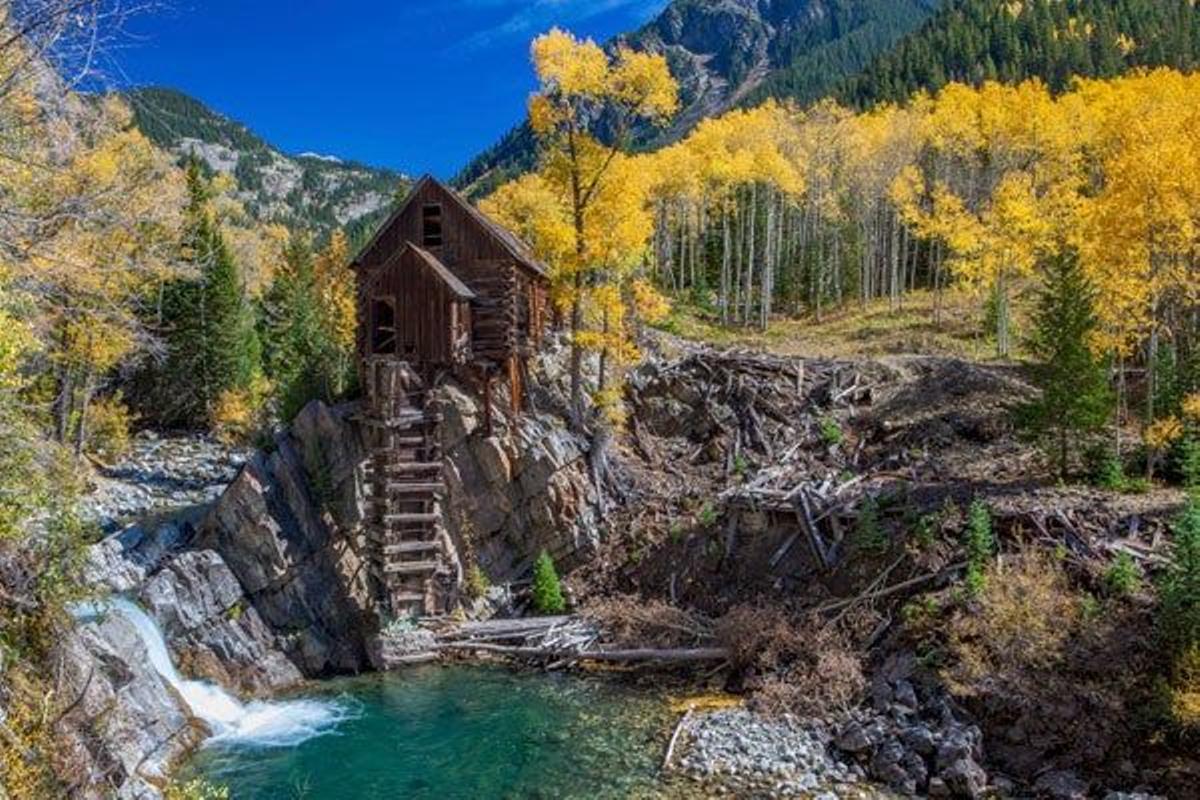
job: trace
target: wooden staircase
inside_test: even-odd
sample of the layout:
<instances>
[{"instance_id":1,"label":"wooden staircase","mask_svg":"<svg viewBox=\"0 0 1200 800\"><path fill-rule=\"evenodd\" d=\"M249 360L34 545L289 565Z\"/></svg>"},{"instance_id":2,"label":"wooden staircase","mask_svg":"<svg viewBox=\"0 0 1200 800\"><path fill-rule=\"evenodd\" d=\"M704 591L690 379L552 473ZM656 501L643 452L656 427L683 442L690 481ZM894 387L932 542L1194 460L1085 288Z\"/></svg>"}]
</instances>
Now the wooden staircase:
<instances>
[{"instance_id":1,"label":"wooden staircase","mask_svg":"<svg viewBox=\"0 0 1200 800\"><path fill-rule=\"evenodd\" d=\"M440 501L445 493L437 434L439 419L426 409L426 390L422 381L407 363L394 357L378 356L367 359L365 373L367 384L366 408L360 419L368 429L369 459L365 467L369 507L367 530L369 567L377 605L384 618L416 617L433 613L435 601L435 577L443 568L444 560L439 538L441 518Z\"/></svg>"}]
</instances>

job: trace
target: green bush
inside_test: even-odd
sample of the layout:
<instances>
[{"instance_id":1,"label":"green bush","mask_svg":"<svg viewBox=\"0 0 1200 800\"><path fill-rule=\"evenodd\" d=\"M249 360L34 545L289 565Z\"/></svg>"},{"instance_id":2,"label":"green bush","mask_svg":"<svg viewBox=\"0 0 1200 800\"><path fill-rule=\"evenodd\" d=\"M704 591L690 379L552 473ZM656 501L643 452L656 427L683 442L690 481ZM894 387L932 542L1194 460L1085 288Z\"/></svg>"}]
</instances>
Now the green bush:
<instances>
[{"instance_id":1,"label":"green bush","mask_svg":"<svg viewBox=\"0 0 1200 800\"><path fill-rule=\"evenodd\" d=\"M477 564L472 564L467 572L465 583L466 592L469 598L476 600L483 598L490 586L490 582L487 576Z\"/></svg>"},{"instance_id":2,"label":"green bush","mask_svg":"<svg viewBox=\"0 0 1200 800\"><path fill-rule=\"evenodd\" d=\"M534 565L532 593L534 609L541 614L555 614L563 612L567 606L562 593L560 581L552 559L544 549L539 555Z\"/></svg>"},{"instance_id":3,"label":"green bush","mask_svg":"<svg viewBox=\"0 0 1200 800\"><path fill-rule=\"evenodd\" d=\"M827 445L832 447L841 444L844 440L844 432L834 417L826 416L819 421L819 430L822 441Z\"/></svg>"},{"instance_id":4,"label":"green bush","mask_svg":"<svg viewBox=\"0 0 1200 800\"><path fill-rule=\"evenodd\" d=\"M1137 591L1141 581L1140 574L1136 564L1131 556L1123 552L1118 554L1103 576L1103 582L1106 592L1112 596L1127 596Z\"/></svg>"},{"instance_id":5,"label":"green bush","mask_svg":"<svg viewBox=\"0 0 1200 800\"><path fill-rule=\"evenodd\" d=\"M1175 551L1172 563L1159 581L1160 602L1158 616L1158 630L1165 645L1175 654L1180 654L1200 643L1200 500L1192 499L1174 526Z\"/></svg>"},{"instance_id":6,"label":"green bush","mask_svg":"<svg viewBox=\"0 0 1200 800\"><path fill-rule=\"evenodd\" d=\"M879 516L879 507L875 498L867 497L864 501L857 517L854 534L854 546L860 552L877 555L886 552L889 545L889 541L882 527Z\"/></svg>"},{"instance_id":7,"label":"green bush","mask_svg":"<svg viewBox=\"0 0 1200 800\"><path fill-rule=\"evenodd\" d=\"M978 595L986 583L985 569L995 549L995 541L993 536L991 515L989 509L982 501L976 500L971 505L968 512L965 545L967 559L966 586L971 595Z\"/></svg>"},{"instance_id":8,"label":"green bush","mask_svg":"<svg viewBox=\"0 0 1200 800\"><path fill-rule=\"evenodd\" d=\"M1113 450L1108 445L1101 445L1088 451L1086 458L1090 482L1097 487L1113 491L1123 491L1127 481L1123 463Z\"/></svg>"}]
</instances>

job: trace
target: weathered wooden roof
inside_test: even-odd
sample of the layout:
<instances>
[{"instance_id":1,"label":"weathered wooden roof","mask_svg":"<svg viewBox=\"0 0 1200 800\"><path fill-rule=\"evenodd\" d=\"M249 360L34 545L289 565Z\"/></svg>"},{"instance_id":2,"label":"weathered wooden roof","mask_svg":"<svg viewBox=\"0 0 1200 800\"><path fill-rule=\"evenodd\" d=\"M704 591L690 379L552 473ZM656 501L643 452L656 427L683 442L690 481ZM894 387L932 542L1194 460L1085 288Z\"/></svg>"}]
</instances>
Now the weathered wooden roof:
<instances>
[{"instance_id":1,"label":"weathered wooden roof","mask_svg":"<svg viewBox=\"0 0 1200 800\"><path fill-rule=\"evenodd\" d=\"M533 254L532 250L513 233L491 219L461 195L432 176L427 174L417 181L406 198L388 217L354 259L352 266L359 267L362 257L372 249L381 235L399 219L407 210L409 206L427 184L432 184L462 208L466 213L495 238L498 243L520 264L541 277L548 278L548 270Z\"/></svg>"},{"instance_id":2,"label":"weathered wooden roof","mask_svg":"<svg viewBox=\"0 0 1200 800\"><path fill-rule=\"evenodd\" d=\"M419 258L447 287L454 294L461 299L469 301L476 298L476 294L457 277L438 259L431 253L411 242L405 242L404 246L390 257L377 271L375 275L368 285L368 290L374 286L381 276L407 253L411 252Z\"/></svg>"}]
</instances>

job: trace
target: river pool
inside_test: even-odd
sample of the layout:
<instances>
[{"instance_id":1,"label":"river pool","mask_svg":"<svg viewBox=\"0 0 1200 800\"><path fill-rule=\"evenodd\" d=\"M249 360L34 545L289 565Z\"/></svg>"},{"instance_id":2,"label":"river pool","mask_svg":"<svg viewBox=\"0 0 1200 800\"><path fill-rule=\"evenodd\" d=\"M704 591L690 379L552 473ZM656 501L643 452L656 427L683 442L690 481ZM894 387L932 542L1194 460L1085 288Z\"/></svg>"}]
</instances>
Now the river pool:
<instances>
[{"instance_id":1,"label":"river pool","mask_svg":"<svg viewBox=\"0 0 1200 800\"><path fill-rule=\"evenodd\" d=\"M305 698L337 705L345 714L333 729L296 744L275 747L235 742L210 744L198 753L186 772L229 787L233 800L396 800L403 798L619 798L656 796L656 776L673 720L662 700L617 682L569 674L515 672L496 666L427 666L390 674L327 682Z\"/></svg>"}]
</instances>

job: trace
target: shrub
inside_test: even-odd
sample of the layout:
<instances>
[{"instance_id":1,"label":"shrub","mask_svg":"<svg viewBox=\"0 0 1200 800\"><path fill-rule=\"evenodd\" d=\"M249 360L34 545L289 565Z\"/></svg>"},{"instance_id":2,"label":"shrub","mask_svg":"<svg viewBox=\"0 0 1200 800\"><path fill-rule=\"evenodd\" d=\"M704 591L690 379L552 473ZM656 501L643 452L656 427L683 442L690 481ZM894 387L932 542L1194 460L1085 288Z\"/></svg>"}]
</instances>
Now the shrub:
<instances>
[{"instance_id":1,"label":"shrub","mask_svg":"<svg viewBox=\"0 0 1200 800\"><path fill-rule=\"evenodd\" d=\"M700 615L689 612L662 600L644 599L630 595L615 595L590 602L583 611L584 615L593 620L620 646L673 648L694 646L711 639L714 634L711 621Z\"/></svg>"},{"instance_id":2,"label":"shrub","mask_svg":"<svg viewBox=\"0 0 1200 800\"><path fill-rule=\"evenodd\" d=\"M465 585L467 596L473 600L478 600L485 596L490 586L490 582L487 576L477 564L472 564L466 573Z\"/></svg>"},{"instance_id":3,"label":"shrub","mask_svg":"<svg viewBox=\"0 0 1200 800\"><path fill-rule=\"evenodd\" d=\"M854 536L854 544L856 549L863 553L879 555L887 551L889 542L880 522L878 504L874 498L868 497L863 502L856 520Z\"/></svg>"},{"instance_id":4,"label":"shrub","mask_svg":"<svg viewBox=\"0 0 1200 800\"><path fill-rule=\"evenodd\" d=\"M1200 727L1200 646L1191 646L1174 660L1169 683L1166 688L1170 719L1178 727L1187 730L1194 730Z\"/></svg>"},{"instance_id":5,"label":"shrub","mask_svg":"<svg viewBox=\"0 0 1200 800\"><path fill-rule=\"evenodd\" d=\"M1034 679L1036 671L1054 667L1062 658L1064 646L1081 616L1080 603L1059 563L1044 553L1029 551L1018 556L1013 561L986 565L981 571L980 589L972 609L958 613L948 625L948 646L955 663L947 672L948 680L962 693L971 694L984 685L998 682L1002 686L1019 687Z\"/></svg>"},{"instance_id":6,"label":"shrub","mask_svg":"<svg viewBox=\"0 0 1200 800\"><path fill-rule=\"evenodd\" d=\"M1160 601L1158 615L1158 630L1163 641L1172 652L1179 655L1200 644L1200 500L1193 499L1174 525L1174 559L1159 582Z\"/></svg>"},{"instance_id":7,"label":"shrub","mask_svg":"<svg viewBox=\"0 0 1200 800\"><path fill-rule=\"evenodd\" d=\"M979 595L986 582L986 568L995 548L991 517L988 507L981 501L976 500L969 506L965 542L967 561L966 584L968 592L972 595Z\"/></svg>"},{"instance_id":8,"label":"shrub","mask_svg":"<svg viewBox=\"0 0 1200 800\"><path fill-rule=\"evenodd\" d=\"M1090 482L1097 487L1113 491L1121 491L1125 488L1126 480L1124 465L1112 448L1106 445L1090 449L1086 457Z\"/></svg>"},{"instance_id":9,"label":"shrub","mask_svg":"<svg viewBox=\"0 0 1200 800\"><path fill-rule=\"evenodd\" d=\"M1132 557L1127 553L1121 552L1117 556L1107 569L1103 577L1103 582L1106 592L1112 596L1127 596L1137 591L1140 585L1141 580L1138 568Z\"/></svg>"},{"instance_id":10,"label":"shrub","mask_svg":"<svg viewBox=\"0 0 1200 800\"><path fill-rule=\"evenodd\" d=\"M86 448L89 453L110 461L119 459L128 454L131 448L130 430L133 422L133 416L123 400L121 391L113 395L93 401L88 412L87 439Z\"/></svg>"},{"instance_id":11,"label":"shrub","mask_svg":"<svg viewBox=\"0 0 1200 800\"><path fill-rule=\"evenodd\" d=\"M546 551L542 550L534 564L532 593L534 609L540 614L553 614L560 613L565 610L566 604L562 593L560 581L552 559Z\"/></svg>"},{"instance_id":12,"label":"shrub","mask_svg":"<svg viewBox=\"0 0 1200 800\"><path fill-rule=\"evenodd\" d=\"M257 432L264 427L267 401L271 391L271 384L264 378L260 376L254 379L248 387L226 390L219 395L210 415L210 425L217 439L227 444L246 444L253 441Z\"/></svg>"},{"instance_id":13,"label":"shrub","mask_svg":"<svg viewBox=\"0 0 1200 800\"><path fill-rule=\"evenodd\" d=\"M866 686L861 659L845 633L821 620L811 619L792 620L779 608L742 605L730 610L716 625L717 640L731 651L731 663L755 676L768 676L764 678L751 678L751 707L767 713L817 714L835 710L847 710L857 702Z\"/></svg>"},{"instance_id":14,"label":"shrub","mask_svg":"<svg viewBox=\"0 0 1200 800\"><path fill-rule=\"evenodd\" d=\"M165 800L229 800L230 796L228 787L214 785L202 779L195 779L181 783L173 783L167 787L164 796Z\"/></svg>"},{"instance_id":15,"label":"shrub","mask_svg":"<svg viewBox=\"0 0 1200 800\"><path fill-rule=\"evenodd\" d=\"M830 416L825 416L820 419L819 424L819 431L822 441L827 445L831 447L841 444L844 440L844 432L836 420Z\"/></svg>"}]
</instances>

